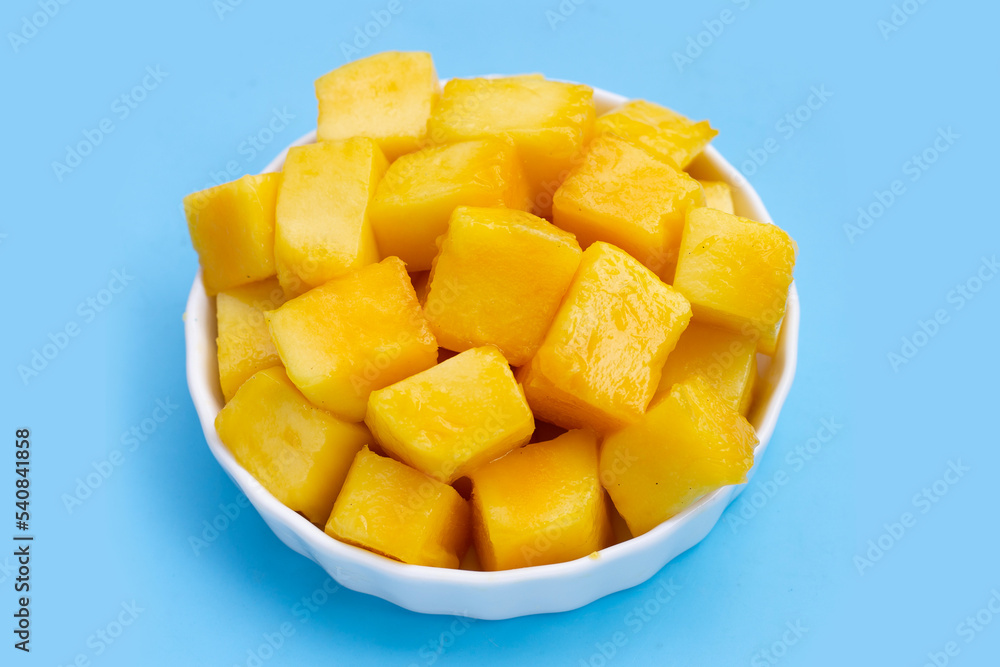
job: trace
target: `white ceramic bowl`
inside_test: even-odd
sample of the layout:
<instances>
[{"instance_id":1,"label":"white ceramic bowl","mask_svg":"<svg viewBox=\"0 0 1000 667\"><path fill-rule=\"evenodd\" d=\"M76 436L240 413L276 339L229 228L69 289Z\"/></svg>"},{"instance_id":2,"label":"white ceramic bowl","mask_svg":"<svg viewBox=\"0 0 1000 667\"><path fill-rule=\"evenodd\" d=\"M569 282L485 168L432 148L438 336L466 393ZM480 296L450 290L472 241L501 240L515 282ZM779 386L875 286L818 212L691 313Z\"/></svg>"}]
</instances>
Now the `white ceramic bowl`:
<instances>
[{"instance_id":1,"label":"white ceramic bowl","mask_svg":"<svg viewBox=\"0 0 1000 667\"><path fill-rule=\"evenodd\" d=\"M600 598L646 581L676 556L698 543L708 534L728 505L746 485L722 487L646 534L600 551L596 557L586 557L570 562L493 573L436 568L403 564L333 539L303 517L281 504L235 461L216 433L214 419L223 405L216 358L216 321L214 301L206 296L199 274L190 292L185 321L188 385L211 452L282 542L323 567L341 586L376 596L420 613L458 615L480 619L499 619L576 609ZM752 475L767 447L795 373L800 310L794 282L790 289L785 320L776 355L771 359L760 355L759 389L750 418L759 438ZM701 179L725 180L733 187L736 209L739 214L768 223L772 220L752 186L711 146L691 169ZM595 88L594 99L600 113L627 101L621 96ZM286 148L263 172L279 171L287 153ZM294 142L292 146L315 142L314 131Z\"/></svg>"}]
</instances>

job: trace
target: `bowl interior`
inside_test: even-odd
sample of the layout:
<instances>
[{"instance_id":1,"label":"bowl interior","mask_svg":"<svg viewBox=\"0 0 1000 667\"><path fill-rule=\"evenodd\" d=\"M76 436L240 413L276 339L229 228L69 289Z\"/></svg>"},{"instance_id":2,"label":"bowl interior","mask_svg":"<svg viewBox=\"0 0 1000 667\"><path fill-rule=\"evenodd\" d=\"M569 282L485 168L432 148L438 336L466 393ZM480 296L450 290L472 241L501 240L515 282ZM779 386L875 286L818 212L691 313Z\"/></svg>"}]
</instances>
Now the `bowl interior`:
<instances>
[{"instance_id":1,"label":"bowl interior","mask_svg":"<svg viewBox=\"0 0 1000 667\"><path fill-rule=\"evenodd\" d=\"M217 436L213 421L224 403L217 374L215 301L206 296L199 274L195 279L185 313L188 384L209 448L224 470L242 490L273 531L286 545L318 563L342 586L378 596L413 611L494 619L573 609L647 580L670 560L705 537L718 520L722 512L746 485L722 487L646 534L605 549L593 556L565 563L498 572L465 571L407 565L337 541L293 511L281 504L238 464ZM759 437L752 474L764 454L793 379L796 361L799 321L799 298L793 281L775 357L758 356L758 389L749 418ZM711 145L689 169L696 178L726 181L733 187L736 213L764 222L773 223L757 194L741 175ZM597 112L602 113L627 101L624 97L595 88ZM287 146L263 171L280 171L289 147L316 141L314 131Z\"/></svg>"}]
</instances>

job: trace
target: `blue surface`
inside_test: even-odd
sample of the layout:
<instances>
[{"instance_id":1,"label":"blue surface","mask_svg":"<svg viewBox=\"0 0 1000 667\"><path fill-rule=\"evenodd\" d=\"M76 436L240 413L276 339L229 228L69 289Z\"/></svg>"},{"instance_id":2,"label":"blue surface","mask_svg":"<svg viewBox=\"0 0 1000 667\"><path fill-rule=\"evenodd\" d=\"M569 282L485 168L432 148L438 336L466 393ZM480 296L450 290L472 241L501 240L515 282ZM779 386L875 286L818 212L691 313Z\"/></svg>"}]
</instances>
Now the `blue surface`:
<instances>
[{"instance_id":1,"label":"blue surface","mask_svg":"<svg viewBox=\"0 0 1000 667\"><path fill-rule=\"evenodd\" d=\"M984 610L1000 587L996 501L999 281L975 282L983 260L1000 250L996 212L998 5L985 2L897 2L916 12L890 33L894 2L799 3L754 0L656 3L565 0L542 3L399 2L402 9L356 55L391 49L431 50L442 76L534 71L668 104L722 129L715 145L747 172L777 221L797 240L801 253L796 275L803 311L798 377L750 496L769 480L783 480L743 524L737 502L710 536L645 584L571 613L501 622L466 622L416 615L344 589L327 596L321 569L282 546L253 511L242 509L223 531L202 534L238 493L208 452L186 389L181 313L197 265L179 207L181 198L231 166L234 176L259 170L280 147L315 126L314 78L346 61L341 49L389 2L247 2L47 3L54 14L35 33L23 27L47 0L10 0L2 9L6 213L0 223L0 260L6 284L2 430L29 425L33 440L32 653L12 649L13 558L0 556L1 663L115 665L396 664L924 665L997 665L1000 652L1000 615ZM52 163L104 123L100 144L60 179ZM896 197L859 236L844 231L898 179ZM1 484L3 544L13 531L13 461ZM51 338L66 345L25 383L18 372ZM950 127L955 137L924 171L911 161ZM781 121L808 100L815 87L831 92L800 124ZM889 358L915 336L921 345L896 369ZM65 503L89 477L99 484L81 504ZM259 151L275 112L291 116ZM817 439L826 420L836 422L836 434L820 447ZM943 315L934 336L917 335L934 314ZM712 27L690 60L675 59ZM677 590L667 604L654 602L669 581ZM969 470L942 483L951 462ZM77 336L61 338L67 324L77 324Z\"/></svg>"}]
</instances>

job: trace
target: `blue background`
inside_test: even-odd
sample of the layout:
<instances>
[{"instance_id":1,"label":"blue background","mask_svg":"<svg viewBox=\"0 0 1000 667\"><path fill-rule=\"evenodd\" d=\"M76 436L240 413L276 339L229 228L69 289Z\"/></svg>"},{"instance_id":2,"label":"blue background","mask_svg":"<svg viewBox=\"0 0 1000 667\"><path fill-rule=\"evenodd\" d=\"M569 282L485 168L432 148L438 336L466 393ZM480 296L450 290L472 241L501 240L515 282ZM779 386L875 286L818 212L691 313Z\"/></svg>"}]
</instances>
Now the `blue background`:
<instances>
[{"instance_id":1,"label":"blue background","mask_svg":"<svg viewBox=\"0 0 1000 667\"><path fill-rule=\"evenodd\" d=\"M346 61L342 49L387 1L342 3L185 0L167 3L69 2L35 32L23 27L39 9L38 0L11 0L1 12L4 147L0 261L8 290L4 309L1 429L29 426L33 433L33 651L28 657L12 649L13 560L0 550L1 663L125 665L244 665L284 623L287 637L265 664L500 664L922 665L955 641L955 665L997 665L1000 654L1000 615L973 632L967 624L1000 588L1000 528L996 516L999 279L980 283L971 301L955 295L1000 248L996 207L997 3L935 0L900 3L917 12L887 35L878 26L893 14L892 0L651 2L571 1L470 3L400 0L402 8L356 55L391 49L429 50L442 77L534 71L664 103L722 129L715 145L749 175L777 222L794 236L801 251L796 275L803 312L798 376L765 460L744 500L757 491L755 513L737 502L709 537L644 584L569 614L469 624L406 612L378 599L340 589L311 610L297 604L322 590L326 574L279 543L253 511L245 509L211 540L196 548L192 543L238 492L209 454L186 389L181 315L196 266L179 200L234 162L237 175L260 170L281 147L315 126L314 78ZM114 128L61 180L52 166L106 118ZM17 371L72 322L80 329L37 375L24 381ZM844 232L897 179L905 189L859 236ZM13 448L5 446L0 498L2 526L13 525ZM941 309L948 320L896 369L889 361ZM957 137L915 181L912 159L950 128ZM796 128L777 124L807 101L814 86L832 94ZM142 83L147 66L165 73L126 116L118 99ZM255 156L247 139L269 125L276 110L293 116ZM111 464L111 473L78 505L64 502L88 475ZM98 637L132 603L142 611L111 644ZM951 462L969 469L952 485L940 481L934 503L914 497L943 477ZM823 433L823 420L834 421L837 433L805 460L794 452ZM659 586L672 580L678 591L666 605L652 604ZM102 293L116 270L131 279L119 294ZM626 640L608 661L599 651L619 630ZM880 539L889 549L869 567L859 561ZM158 400L171 407L165 422L152 421ZM894 526L907 511L913 519L901 534ZM85 300L111 296L98 313ZM745 161L774 146L761 165ZM690 63L674 59L690 47Z\"/></svg>"}]
</instances>

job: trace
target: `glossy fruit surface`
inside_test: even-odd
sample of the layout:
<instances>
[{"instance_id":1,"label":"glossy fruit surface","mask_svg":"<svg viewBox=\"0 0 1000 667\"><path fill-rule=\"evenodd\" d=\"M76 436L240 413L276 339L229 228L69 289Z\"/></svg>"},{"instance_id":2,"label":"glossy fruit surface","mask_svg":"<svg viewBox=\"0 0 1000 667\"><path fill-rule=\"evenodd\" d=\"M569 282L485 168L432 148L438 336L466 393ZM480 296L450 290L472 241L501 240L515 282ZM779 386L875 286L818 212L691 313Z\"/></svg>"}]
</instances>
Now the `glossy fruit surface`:
<instances>
[{"instance_id":1,"label":"glossy fruit surface","mask_svg":"<svg viewBox=\"0 0 1000 667\"><path fill-rule=\"evenodd\" d=\"M689 299L698 320L723 326L758 340L759 351L769 355L774 353L792 279L797 247L787 233L775 225L758 222L708 208L699 208L691 210L687 217L674 286Z\"/></svg>"},{"instance_id":2,"label":"glossy fruit surface","mask_svg":"<svg viewBox=\"0 0 1000 667\"><path fill-rule=\"evenodd\" d=\"M691 310L686 299L625 252L607 243L597 242L584 251L580 266L540 349L529 363L520 369L519 376L532 409L539 418L565 428L589 428L598 432L615 430L642 417L659 381L663 365L690 320Z\"/></svg>"},{"instance_id":3,"label":"glossy fruit surface","mask_svg":"<svg viewBox=\"0 0 1000 667\"><path fill-rule=\"evenodd\" d=\"M285 296L276 279L270 279L218 293L216 300L217 324L217 353L221 386L225 400L230 400L242 383L255 373L281 363L267 326L264 312L278 307L286 301Z\"/></svg>"},{"instance_id":4,"label":"glossy fruit surface","mask_svg":"<svg viewBox=\"0 0 1000 667\"><path fill-rule=\"evenodd\" d=\"M721 486L743 483L754 459L753 450L758 441L753 428L741 415L719 398L703 378L693 377L673 386L668 394L657 401L639 421L606 437L602 446L600 463L602 483L634 536L642 535L687 507L707 493Z\"/></svg>"},{"instance_id":5,"label":"glossy fruit surface","mask_svg":"<svg viewBox=\"0 0 1000 667\"><path fill-rule=\"evenodd\" d=\"M509 136L469 141L421 150L401 157L393 163L380 183L372 203L371 218L379 250L383 256L396 255L405 261L409 271L429 270L438 249L435 242L447 229L450 216L457 206L502 207L525 210L531 209L531 201L518 151Z\"/></svg>"},{"instance_id":6,"label":"glossy fruit surface","mask_svg":"<svg viewBox=\"0 0 1000 667\"><path fill-rule=\"evenodd\" d=\"M745 416L751 406L757 371L755 339L727 329L692 321L667 359L654 400L659 396L667 394L673 385L695 375L704 377L723 401Z\"/></svg>"},{"instance_id":7,"label":"glossy fruit surface","mask_svg":"<svg viewBox=\"0 0 1000 667\"><path fill-rule=\"evenodd\" d=\"M615 137L599 137L591 143L581 163L563 183L555 195L553 206L553 223L575 234L581 246L585 248L595 241L605 241L623 249L668 282L672 277L687 211L693 207L704 205L704 194L698 181L627 142Z\"/></svg>"},{"instance_id":8,"label":"glossy fruit surface","mask_svg":"<svg viewBox=\"0 0 1000 667\"><path fill-rule=\"evenodd\" d=\"M367 138L353 138L340 141L327 141L290 148L283 170L284 177L278 193L275 234L275 256L280 284L289 294L300 294L327 281L379 260L379 254L369 217L369 205L378 183L388 167L388 162L374 141Z\"/></svg>"},{"instance_id":9,"label":"glossy fruit surface","mask_svg":"<svg viewBox=\"0 0 1000 667\"><path fill-rule=\"evenodd\" d=\"M243 384L217 417L216 426L220 438L240 464L283 504L303 514L312 522L322 524L327 518L356 453L373 439L364 425L346 422L311 404L291 383L282 368L275 367L257 373Z\"/></svg>"},{"instance_id":10,"label":"glossy fruit surface","mask_svg":"<svg viewBox=\"0 0 1000 667\"><path fill-rule=\"evenodd\" d=\"M363 420L370 392L433 366L437 361L437 344L424 317L402 260L391 257L320 286L266 314L272 337L290 378L313 403L349 420L357 422Z\"/></svg>"},{"instance_id":11,"label":"glossy fruit surface","mask_svg":"<svg viewBox=\"0 0 1000 667\"><path fill-rule=\"evenodd\" d=\"M598 445L596 433L576 429L549 441L530 444L472 472L473 532L477 553L484 570L501 570L563 562L586 556L607 546L613 538L603 489L598 478Z\"/></svg>"},{"instance_id":12,"label":"glossy fruit surface","mask_svg":"<svg viewBox=\"0 0 1000 667\"><path fill-rule=\"evenodd\" d=\"M436 258L424 312L442 347L458 351L489 344L498 346L509 363L517 367L527 363L539 347L578 267L582 253L573 235L536 216L521 211L462 207L453 213L447 234L440 239L440 251Z\"/></svg>"},{"instance_id":13,"label":"glossy fruit surface","mask_svg":"<svg viewBox=\"0 0 1000 667\"><path fill-rule=\"evenodd\" d=\"M593 90L587 86L546 80L541 75L523 75L503 78L452 79L445 85L441 99L435 108L428 123L428 140L435 143L447 143L506 134L514 138L523 159L534 204L534 212L547 216L551 209L551 197L581 154L593 134L594 115Z\"/></svg>"},{"instance_id":14,"label":"glossy fruit surface","mask_svg":"<svg viewBox=\"0 0 1000 667\"><path fill-rule=\"evenodd\" d=\"M315 90L319 105L317 131L318 140L337 140L360 136L373 138L390 161L403 154L417 149L425 143L427 121L434 103L440 93L440 85L430 54L422 52L393 52L380 53L348 63L315 80Z\"/></svg>"},{"instance_id":15,"label":"glossy fruit surface","mask_svg":"<svg viewBox=\"0 0 1000 667\"><path fill-rule=\"evenodd\" d=\"M358 545L409 564L457 568L469 544L470 509L467 502L451 487L435 480L397 461L373 453L366 447L357 454L324 531L335 538Z\"/></svg>"},{"instance_id":16,"label":"glossy fruit surface","mask_svg":"<svg viewBox=\"0 0 1000 667\"><path fill-rule=\"evenodd\" d=\"M643 100L633 100L597 119L595 129L597 135L614 134L630 142L678 169L685 169L717 134L707 121L695 122L665 107Z\"/></svg>"},{"instance_id":17,"label":"glossy fruit surface","mask_svg":"<svg viewBox=\"0 0 1000 667\"><path fill-rule=\"evenodd\" d=\"M449 483L480 466L528 442L534 429L533 416L505 359L496 347L487 346L468 350L429 369L371 393L365 420L379 444L391 455L434 478Z\"/></svg>"},{"instance_id":18,"label":"glossy fruit surface","mask_svg":"<svg viewBox=\"0 0 1000 667\"><path fill-rule=\"evenodd\" d=\"M202 280L207 293L211 295L231 288L265 279L275 274L274 240L276 195L282 174L273 174L251 175L188 195L183 202L192 244L198 254L202 272Z\"/></svg>"}]
</instances>

